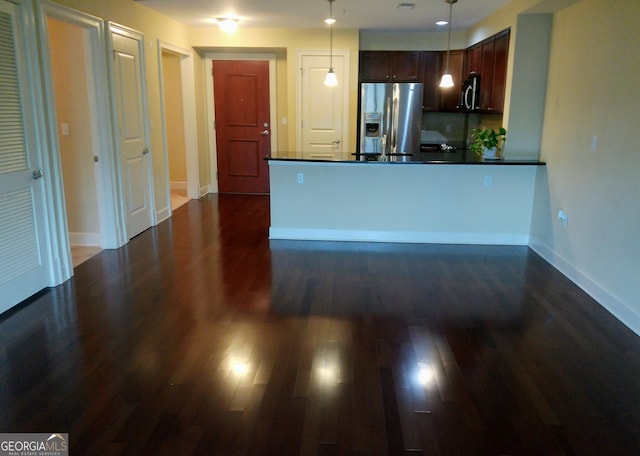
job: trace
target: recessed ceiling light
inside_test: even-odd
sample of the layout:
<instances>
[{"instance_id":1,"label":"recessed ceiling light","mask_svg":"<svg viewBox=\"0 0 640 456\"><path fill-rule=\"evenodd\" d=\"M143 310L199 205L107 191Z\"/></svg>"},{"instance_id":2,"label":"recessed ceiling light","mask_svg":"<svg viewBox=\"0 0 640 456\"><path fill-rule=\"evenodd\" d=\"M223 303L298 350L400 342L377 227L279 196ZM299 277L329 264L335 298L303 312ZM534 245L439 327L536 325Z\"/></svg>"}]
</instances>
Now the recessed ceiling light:
<instances>
[{"instance_id":1,"label":"recessed ceiling light","mask_svg":"<svg viewBox=\"0 0 640 456\"><path fill-rule=\"evenodd\" d=\"M397 9L414 9L415 7L415 3L400 3L397 5Z\"/></svg>"},{"instance_id":2,"label":"recessed ceiling light","mask_svg":"<svg viewBox=\"0 0 640 456\"><path fill-rule=\"evenodd\" d=\"M226 33L233 33L237 30L238 26L238 19L232 18L227 18L221 17L223 18L217 18L216 21L220 29Z\"/></svg>"},{"instance_id":3,"label":"recessed ceiling light","mask_svg":"<svg viewBox=\"0 0 640 456\"><path fill-rule=\"evenodd\" d=\"M449 22L445 20L441 20L436 22L436 25L441 26L447 25L448 23Z\"/></svg>"}]
</instances>

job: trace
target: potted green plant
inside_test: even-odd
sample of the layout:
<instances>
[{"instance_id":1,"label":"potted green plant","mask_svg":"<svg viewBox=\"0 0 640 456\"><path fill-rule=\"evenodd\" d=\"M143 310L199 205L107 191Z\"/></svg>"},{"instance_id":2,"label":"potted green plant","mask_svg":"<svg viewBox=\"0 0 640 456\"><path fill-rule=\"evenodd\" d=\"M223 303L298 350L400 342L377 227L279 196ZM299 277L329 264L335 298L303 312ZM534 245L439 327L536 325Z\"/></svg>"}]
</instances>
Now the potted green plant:
<instances>
[{"instance_id":1,"label":"potted green plant","mask_svg":"<svg viewBox=\"0 0 640 456\"><path fill-rule=\"evenodd\" d=\"M469 148L477 158L496 159L501 157L507 132L502 126L497 131L491 128L473 128L471 138L473 140L469 147Z\"/></svg>"}]
</instances>

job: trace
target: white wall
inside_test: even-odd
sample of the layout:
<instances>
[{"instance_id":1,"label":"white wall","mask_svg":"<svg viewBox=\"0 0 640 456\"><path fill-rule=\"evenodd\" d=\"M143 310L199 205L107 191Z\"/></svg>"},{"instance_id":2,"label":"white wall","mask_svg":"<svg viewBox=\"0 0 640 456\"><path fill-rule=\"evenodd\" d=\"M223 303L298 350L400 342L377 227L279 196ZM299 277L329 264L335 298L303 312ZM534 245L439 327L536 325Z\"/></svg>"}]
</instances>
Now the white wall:
<instances>
[{"instance_id":1,"label":"white wall","mask_svg":"<svg viewBox=\"0 0 640 456\"><path fill-rule=\"evenodd\" d=\"M640 1L584 0L554 15L546 106L543 128L541 159L547 162L546 172L539 175L536 191L532 228L532 246L640 335L640 154L638 150L638 120L640 116L640 56ZM568 223L565 228L556 218L559 208L568 212ZM592 137L597 135L597 144L592 145Z\"/></svg>"},{"instance_id":2,"label":"white wall","mask_svg":"<svg viewBox=\"0 0 640 456\"><path fill-rule=\"evenodd\" d=\"M294 239L495 244L528 244L535 179L538 166L518 165L483 165L358 163L270 161L271 192L271 224L270 237L276 239ZM298 173L303 175L303 183L298 183Z\"/></svg>"}]
</instances>

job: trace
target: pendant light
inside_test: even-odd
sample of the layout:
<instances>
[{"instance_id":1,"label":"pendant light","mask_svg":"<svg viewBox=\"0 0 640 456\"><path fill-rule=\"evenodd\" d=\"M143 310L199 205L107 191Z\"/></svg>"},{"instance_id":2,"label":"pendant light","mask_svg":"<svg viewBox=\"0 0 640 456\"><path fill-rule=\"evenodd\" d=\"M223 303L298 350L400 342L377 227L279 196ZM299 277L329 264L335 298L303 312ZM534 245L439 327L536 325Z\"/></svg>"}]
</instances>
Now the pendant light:
<instances>
[{"instance_id":1,"label":"pendant light","mask_svg":"<svg viewBox=\"0 0 640 456\"><path fill-rule=\"evenodd\" d=\"M445 0L446 3L449 3L449 9L448 36L448 41L446 61L446 67L439 86L441 88L450 88L454 86L453 78L449 70L449 62L451 43L452 12L453 4L459 0Z\"/></svg>"},{"instance_id":2,"label":"pendant light","mask_svg":"<svg viewBox=\"0 0 640 456\"><path fill-rule=\"evenodd\" d=\"M336 21L333 17L332 8L332 4L334 0L328 0L330 8L330 13L329 18L324 21L329 25L330 33L330 62L329 69L325 78L324 84L329 87L335 87L338 83L337 78L333 68L332 61L332 57L333 37L332 35L333 25Z\"/></svg>"}]
</instances>

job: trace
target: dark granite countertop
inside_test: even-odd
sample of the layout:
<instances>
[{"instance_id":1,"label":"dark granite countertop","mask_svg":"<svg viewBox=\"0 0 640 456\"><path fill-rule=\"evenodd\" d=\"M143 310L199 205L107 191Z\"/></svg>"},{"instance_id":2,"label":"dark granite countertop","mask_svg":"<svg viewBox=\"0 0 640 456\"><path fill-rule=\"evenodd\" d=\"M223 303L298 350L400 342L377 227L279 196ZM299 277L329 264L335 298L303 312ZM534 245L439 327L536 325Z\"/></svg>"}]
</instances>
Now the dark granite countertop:
<instances>
[{"instance_id":1,"label":"dark granite countertop","mask_svg":"<svg viewBox=\"0 0 640 456\"><path fill-rule=\"evenodd\" d=\"M356 164L365 164L374 166L381 165L479 165L498 165L502 166L509 165L521 165L546 166L546 163L538 160L514 160L504 159L492 160L484 159L478 160L473 157L467 157L466 154L459 154L453 153L434 153L422 154L420 160L408 161L371 161L349 160L320 160L289 158L265 157L265 160L281 162L335 163Z\"/></svg>"}]
</instances>

